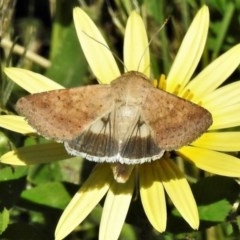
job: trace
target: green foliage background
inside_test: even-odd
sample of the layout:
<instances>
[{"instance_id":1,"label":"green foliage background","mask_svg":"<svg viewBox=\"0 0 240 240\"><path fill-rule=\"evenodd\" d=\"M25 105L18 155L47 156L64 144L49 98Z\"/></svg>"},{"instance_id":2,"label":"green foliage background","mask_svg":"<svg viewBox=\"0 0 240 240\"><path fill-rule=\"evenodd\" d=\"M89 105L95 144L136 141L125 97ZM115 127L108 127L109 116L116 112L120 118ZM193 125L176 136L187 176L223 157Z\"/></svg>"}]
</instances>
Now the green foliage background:
<instances>
[{"instance_id":1,"label":"green foliage background","mask_svg":"<svg viewBox=\"0 0 240 240\"><path fill-rule=\"evenodd\" d=\"M198 67L199 71L219 55L240 41L240 1L214 0L199 1L185 0L180 1L142 0L135 1L119 0L106 1L102 0L77 1L71 0L41 1L21 0L7 10L1 17L2 22L6 17L9 21L8 25L1 30L2 39L8 38L43 56L51 61L51 66L47 67L28 59L24 54L20 56L2 46L1 55L1 69L7 66L16 66L35 71L45 75L67 87L90 84L95 82L79 45L72 20L72 10L74 6L81 6L91 17L101 29L114 53L121 58L124 27L129 13L133 8L140 11L146 24L149 38L153 37L151 44L151 59L153 76L157 78L162 73L167 74L181 41L197 10L204 4L209 6L211 19L208 40L202 59ZM36 240L53 239L55 227L60 216L69 201L91 170L93 164L76 158L75 160L69 160L26 167L14 167L0 164L0 239ZM201 223L199 231L192 231L174 208L168 201L168 227L166 233L160 234L153 230L145 216L140 202L138 198L132 203L120 239L162 239L166 240L181 239L192 239L207 240L240 239L239 224L239 185L235 179L217 176L211 176L196 169L192 166L184 164L183 169L188 177L199 208ZM0 128L0 155L18 147L42 143L47 140L34 136L23 136ZM14 113L14 104L18 98L26 93L7 79L3 73L1 74L0 103L1 114ZM100 203L90 215L67 239L93 239L97 238L102 207ZM239 80L239 69L229 78L229 82ZM157 32L167 18L169 19L161 31ZM123 68L120 61L119 66Z\"/></svg>"}]
</instances>

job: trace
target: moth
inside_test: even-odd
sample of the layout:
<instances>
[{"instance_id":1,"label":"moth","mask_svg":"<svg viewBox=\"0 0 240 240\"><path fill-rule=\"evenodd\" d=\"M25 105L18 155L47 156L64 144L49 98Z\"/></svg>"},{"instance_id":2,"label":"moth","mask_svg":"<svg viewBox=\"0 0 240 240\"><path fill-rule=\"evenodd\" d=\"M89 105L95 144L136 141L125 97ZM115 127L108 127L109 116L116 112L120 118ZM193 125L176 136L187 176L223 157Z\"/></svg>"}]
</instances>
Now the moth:
<instances>
[{"instance_id":1,"label":"moth","mask_svg":"<svg viewBox=\"0 0 240 240\"><path fill-rule=\"evenodd\" d=\"M38 131L38 133L46 137L63 143L68 153L75 156L80 156L91 161L100 162L107 162L111 164L113 170L114 178L119 182L126 182L134 165L156 160L161 158L165 151L175 150L192 142L205 132L212 123L212 118L210 113L205 109L193 103L154 87L149 79L144 75L135 71L130 71L113 80L110 85L93 85L68 89L57 90L29 95L18 100L16 106L16 110L25 117L30 125Z\"/></svg>"}]
</instances>

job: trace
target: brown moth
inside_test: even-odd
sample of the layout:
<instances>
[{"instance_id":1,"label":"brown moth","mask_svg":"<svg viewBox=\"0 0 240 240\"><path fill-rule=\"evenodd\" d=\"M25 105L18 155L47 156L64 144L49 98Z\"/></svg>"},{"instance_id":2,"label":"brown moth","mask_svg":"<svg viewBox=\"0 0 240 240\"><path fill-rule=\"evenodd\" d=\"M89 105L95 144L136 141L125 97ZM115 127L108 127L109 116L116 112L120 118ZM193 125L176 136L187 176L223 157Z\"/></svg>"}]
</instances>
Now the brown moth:
<instances>
[{"instance_id":1,"label":"brown moth","mask_svg":"<svg viewBox=\"0 0 240 240\"><path fill-rule=\"evenodd\" d=\"M174 150L190 143L196 139L207 130L212 123L212 118L210 113L205 109L195 104L159 89L155 88L147 77L139 72L132 71L124 74L112 81L110 85L93 85L69 89L57 90L30 95L22 98L17 103L16 108L19 113L26 117L30 125L34 127L41 135L64 143L65 148L70 154L83 157L91 161L100 162L108 162L112 164L113 171L115 179L119 182L124 182L128 179L134 164L140 164L161 158L164 152Z\"/></svg>"}]
</instances>

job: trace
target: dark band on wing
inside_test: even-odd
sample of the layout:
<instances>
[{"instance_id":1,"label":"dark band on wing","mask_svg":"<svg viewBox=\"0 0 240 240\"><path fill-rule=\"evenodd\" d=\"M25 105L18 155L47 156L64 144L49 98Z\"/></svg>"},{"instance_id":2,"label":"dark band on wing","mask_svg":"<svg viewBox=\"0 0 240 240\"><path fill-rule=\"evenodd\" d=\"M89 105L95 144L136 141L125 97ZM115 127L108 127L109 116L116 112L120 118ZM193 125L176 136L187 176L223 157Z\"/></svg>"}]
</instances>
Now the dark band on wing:
<instances>
[{"instance_id":1,"label":"dark band on wing","mask_svg":"<svg viewBox=\"0 0 240 240\"><path fill-rule=\"evenodd\" d=\"M122 145L122 148L120 154L122 158L129 159L145 159L143 158L150 159L154 156L161 155L163 151L163 150L158 147L153 138L149 127L144 121L140 115L139 118L137 122L133 128L131 133L128 133L128 135Z\"/></svg>"},{"instance_id":2,"label":"dark band on wing","mask_svg":"<svg viewBox=\"0 0 240 240\"><path fill-rule=\"evenodd\" d=\"M118 143L116 140L112 131L111 120L110 118L111 112L95 122L89 127L79 135L79 136L72 140L67 142L69 152L74 155L77 155L77 152L81 153L85 153L86 155L95 156L100 158L105 157L111 157L117 155L118 151ZM73 149L72 151L71 153L71 149ZM83 154L78 154L81 155Z\"/></svg>"}]
</instances>

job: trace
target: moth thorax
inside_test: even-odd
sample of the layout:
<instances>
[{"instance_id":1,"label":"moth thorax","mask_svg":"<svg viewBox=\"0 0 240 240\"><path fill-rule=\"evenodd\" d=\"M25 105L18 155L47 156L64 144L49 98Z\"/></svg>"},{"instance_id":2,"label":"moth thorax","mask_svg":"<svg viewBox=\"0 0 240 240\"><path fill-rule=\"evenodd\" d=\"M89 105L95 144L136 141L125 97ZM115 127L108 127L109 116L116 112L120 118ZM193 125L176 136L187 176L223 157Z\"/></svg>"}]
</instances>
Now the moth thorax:
<instances>
[{"instance_id":1,"label":"moth thorax","mask_svg":"<svg viewBox=\"0 0 240 240\"><path fill-rule=\"evenodd\" d=\"M123 140L123 138L127 135L125 134L129 134L129 130L130 132L133 125L134 126L136 123L138 119L139 113L139 108L133 105L123 105L119 107L116 112L116 117L118 120L118 127L117 131L119 138L119 140Z\"/></svg>"}]
</instances>

